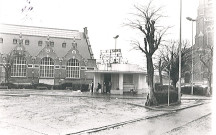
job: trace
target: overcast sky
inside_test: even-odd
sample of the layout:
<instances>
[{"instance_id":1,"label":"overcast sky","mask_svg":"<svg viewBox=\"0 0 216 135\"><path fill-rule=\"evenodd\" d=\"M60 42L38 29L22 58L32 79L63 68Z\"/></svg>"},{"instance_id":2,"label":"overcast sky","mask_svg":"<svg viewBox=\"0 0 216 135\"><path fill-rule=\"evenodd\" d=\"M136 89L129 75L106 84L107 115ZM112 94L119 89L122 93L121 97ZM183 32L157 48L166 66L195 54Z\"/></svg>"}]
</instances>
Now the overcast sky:
<instances>
[{"instance_id":1,"label":"overcast sky","mask_svg":"<svg viewBox=\"0 0 216 135\"><path fill-rule=\"evenodd\" d=\"M83 27L88 27L89 33L90 42L96 59L99 59L99 54L100 50L109 49L114 49L115 45L114 36L119 35L117 42L117 48L121 48L123 53L123 57L128 59L130 63L134 63L143 66L144 61L143 60L144 55L134 50L130 51L132 47L130 44L130 40L136 39L138 32L133 30L128 27L123 26L127 19L130 19L131 17L130 13L135 13L133 5L139 4L144 5L148 3L148 0L31 0L31 4L34 8L29 14L29 19L23 19L25 15L20 11L26 5L26 0L0 0L0 23L17 24L45 27L58 28L62 28L83 31ZM154 0L153 4L158 7L163 6L163 12L167 17L162 19L161 24L173 26L168 32L165 39L174 39L179 40L179 0ZM187 21L186 18L188 16L196 19L197 13L197 8L200 0L182 0L183 4L182 9L182 39L188 39L191 43L191 22Z\"/></svg>"}]
</instances>

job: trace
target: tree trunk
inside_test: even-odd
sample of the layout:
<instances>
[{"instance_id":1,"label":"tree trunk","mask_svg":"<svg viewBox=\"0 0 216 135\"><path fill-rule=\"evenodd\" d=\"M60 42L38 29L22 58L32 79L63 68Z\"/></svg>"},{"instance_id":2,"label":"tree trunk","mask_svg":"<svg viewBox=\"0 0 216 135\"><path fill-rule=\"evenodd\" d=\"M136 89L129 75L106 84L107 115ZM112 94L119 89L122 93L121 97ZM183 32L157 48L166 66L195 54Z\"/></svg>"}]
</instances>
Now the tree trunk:
<instances>
[{"instance_id":1,"label":"tree trunk","mask_svg":"<svg viewBox=\"0 0 216 135\"><path fill-rule=\"evenodd\" d=\"M5 83L8 83L9 81L9 73L8 72L10 71L6 70L5 71Z\"/></svg>"},{"instance_id":2,"label":"tree trunk","mask_svg":"<svg viewBox=\"0 0 216 135\"><path fill-rule=\"evenodd\" d=\"M6 65L4 66L5 72L5 83L9 83L10 74L11 70L11 66L10 65Z\"/></svg>"},{"instance_id":3,"label":"tree trunk","mask_svg":"<svg viewBox=\"0 0 216 135\"><path fill-rule=\"evenodd\" d=\"M175 89L176 89L176 87L177 81L173 81L172 84Z\"/></svg>"},{"instance_id":4,"label":"tree trunk","mask_svg":"<svg viewBox=\"0 0 216 135\"><path fill-rule=\"evenodd\" d=\"M163 85L162 73L161 68L160 66L159 69L159 73L160 85Z\"/></svg>"},{"instance_id":5,"label":"tree trunk","mask_svg":"<svg viewBox=\"0 0 216 135\"><path fill-rule=\"evenodd\" d=\"M208 79L208 85L207 96L213 95L212 94L212 84L211 86L212 82L212 75L210 71Z\"/></svg>"},{"instance_id":6,"label":"tree trunk","mask_svg":"<svg viewBox=\"0 0 216 135\"><path fill-rule=\"evenodd\" d=\"M153 85L154 85L153 81L154 77L153 79L154 75L154 71L152 59L152 56L147 56L146 54L147 62L147 71L148 79L149 93L147 97L147 99L145 105L148 106L158 105L158 103L155 96L154 89Z\"/></svg>"}]
</instances>

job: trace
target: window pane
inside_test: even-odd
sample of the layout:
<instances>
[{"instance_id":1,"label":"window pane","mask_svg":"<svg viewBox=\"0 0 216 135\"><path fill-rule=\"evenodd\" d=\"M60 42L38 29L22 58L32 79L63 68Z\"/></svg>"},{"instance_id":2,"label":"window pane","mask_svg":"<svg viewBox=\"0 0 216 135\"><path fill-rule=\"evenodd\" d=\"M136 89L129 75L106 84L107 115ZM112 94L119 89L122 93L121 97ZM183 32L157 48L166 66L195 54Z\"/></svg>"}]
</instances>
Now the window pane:
<instances>
[{"instance_id":1,"label":"window pane","mask_svg":"<svg viewBox=\"0 0 216 135\"><path fill-rule=\"evenodd\" d=\"M77 59L70 59L67 63L67 68L66 66L67 73L67 77L70 78L79 78L80 76L80 66L78 65L80 65Z\"/></svg>"},{"instance_id":2,"label":"window pane","mask_svg":"<svg viewBox=\"0 0 216 135\"><path fill-rule=\"evenodd\" d=\"M49 57L46 57L41 60L40 71L40 77L54 77L54 63L53 59Z\"/></svg>"},{"instance_id":3,"label":"window pane","mask_svg":"<svg viewBox=\"0 0 216 135\"><path fill-rule=\"evenodd\" d=\"M23 57L15 57L13 61L12 70L11 68L12 73L11 71L11 76L16 77L22 77L26 76L26 70L27 66L26 63L26 59Z\"/></svg>"}]
</instances>

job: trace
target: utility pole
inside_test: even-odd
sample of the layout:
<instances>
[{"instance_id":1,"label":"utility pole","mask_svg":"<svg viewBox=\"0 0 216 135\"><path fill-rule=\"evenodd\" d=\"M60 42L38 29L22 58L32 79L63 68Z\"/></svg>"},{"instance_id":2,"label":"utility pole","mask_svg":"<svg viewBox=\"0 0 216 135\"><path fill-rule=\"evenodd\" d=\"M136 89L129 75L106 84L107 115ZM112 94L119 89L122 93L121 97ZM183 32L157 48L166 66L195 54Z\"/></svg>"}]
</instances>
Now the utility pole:
<instances>
[{"instance_id":1,"label":"utility pole","mask_svg":"<svg viewBox=\"0 0 216 135\"><path fill-rule=\"evenodd\" d=\"M181 42L182 38L181 40L182 36L181 38L182 23L181 24L182 20L182 0L180 0L180 37L179 41L180 39L179 44L179 79L178 94L178 102L181 102L181 45L182 43Z\"/></svg>"},{"instance_id":2,"label":"utility pole","mask_svg":"<svg viewBox=\"0 0 216 135\"><path fill-rule=\"evenodd\" d=\"M119 36L120 35L115 35L117 36L113 37L115 40L115 56L114 63L118 63L116 61L116 51L117 39Z\"/></svg>"},{"instance_id":3,"label":"utility pole","mask_svg":"<svg viewBox=\"0 0 216 135\"><path fill-rule=\"evenodd\" d=\"M191 40L192 44L192 60L191 73L192 71L191 78L191 84L192 82L191 86L192 84L191 89L191 95L193 95L193 70L194 72L193 65L193 22L196 21L196 20L189 17L186 18L186 19L192 22L192 42Z\"/></svg>"}]
</instances>

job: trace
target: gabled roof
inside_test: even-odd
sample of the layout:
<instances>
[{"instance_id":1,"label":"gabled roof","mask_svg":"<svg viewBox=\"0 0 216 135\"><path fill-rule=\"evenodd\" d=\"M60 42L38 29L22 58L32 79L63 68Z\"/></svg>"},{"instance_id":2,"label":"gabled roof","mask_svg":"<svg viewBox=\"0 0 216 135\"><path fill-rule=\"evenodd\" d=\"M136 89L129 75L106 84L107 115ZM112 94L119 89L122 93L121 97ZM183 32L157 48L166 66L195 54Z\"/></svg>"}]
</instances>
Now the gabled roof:
<instances>
[{"instance_id":1,"label":"gabled roof","mask_svg":"<svg viewBox=\"0 0 216 135\"><path fill-rule=\"evenodd\" d=\"M60 57L64 57L68 52L71 48L73 42L75 41L77 44L77 49L84 59L91 59L93 55L89 41L88 36L86 32L80 32L76 30L70 30L54 28L47 28L31 26L26 26L6 24L0 24L0 37L2 36L4 39L3 43L0 43L0 54L6 54L12 51L14 48L16 44L13 44L13 39L19 39L20 32L22 35L24 40L28 39L30 41L29 45L24 45L27 52L28 51L29 52L31 56L37 56L40 52L45 46L44 42L45 43L47 39L48 34L51 42L52 40L54 43L54 47L52 47L52 48L59 58ZM38 46L38 41L42 41L43 42L43 46ZM67 44L65 48L62 47L62 43L66 43Z\"/></svg>"},{"instance_id":2,"label":"gabled roof","mask_svg":"<svg viewBox=\"0 0 216 135\"><path fill-rule=\"evenodd\" d=\"M9 24L0 24L0 33L14 34L18 34L22 33L24 35L42 36L44 36L46 37L48 35L51 37L68 38L72 38L71 39L75 37L77 39L81 39L79 32L80 31L74 30L61 29L53 28L46 28L42 27L28 26L17 25Z\"/></svg>"}]
</instances>

